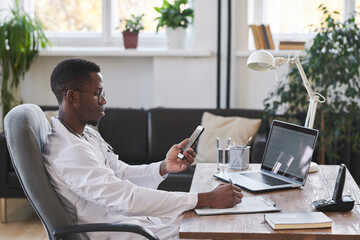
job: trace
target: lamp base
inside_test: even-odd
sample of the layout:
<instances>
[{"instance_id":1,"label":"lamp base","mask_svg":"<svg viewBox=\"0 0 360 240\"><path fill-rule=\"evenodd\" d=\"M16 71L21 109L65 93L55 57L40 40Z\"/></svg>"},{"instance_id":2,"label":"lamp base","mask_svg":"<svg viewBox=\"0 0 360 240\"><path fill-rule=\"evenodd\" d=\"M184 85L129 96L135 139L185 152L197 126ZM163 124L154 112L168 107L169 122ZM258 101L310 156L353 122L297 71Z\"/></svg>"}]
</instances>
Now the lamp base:
<instances>
[{"instance_id":1,"label":"lamp base","mask_svg":"<svg viewBox=\"0 0 360 240\"><path fill-rule=\"evenodd\" d=\"M318 164L314 162L311 162L309 170L309 173L316 172L318 171Z\"/></svg>"}]
</instances>

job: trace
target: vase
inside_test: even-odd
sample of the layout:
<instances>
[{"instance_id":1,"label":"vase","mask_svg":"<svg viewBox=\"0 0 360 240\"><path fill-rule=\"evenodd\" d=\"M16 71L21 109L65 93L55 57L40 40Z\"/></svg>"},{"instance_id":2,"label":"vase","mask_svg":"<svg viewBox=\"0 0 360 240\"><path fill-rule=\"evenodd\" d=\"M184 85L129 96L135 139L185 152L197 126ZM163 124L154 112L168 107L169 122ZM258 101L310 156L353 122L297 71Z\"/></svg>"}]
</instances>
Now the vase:
<instances>
[{"instance_id":1,"label":"vase","mask_svg":"<svg viewBox=\"0 0 360 240\"><path fill-rule=\"evenodd\" d=\"M138 40L138 32L122 32L123 36L124 45L125 49L129 49L130 48L135 49L137 48Z\"/></svg>"},{"instance_id":2,"label":"vase","mask_svg":"<svg viewBox=\"0 0 360 240\"><path fill-rule=\"evenodd\" d=\"M179 27L174 29L172 28L166 28L166 40L168 48L174 49L180 49L184 48L185 43L186 29L187 28Z\"/></svg>"}]
</instances>

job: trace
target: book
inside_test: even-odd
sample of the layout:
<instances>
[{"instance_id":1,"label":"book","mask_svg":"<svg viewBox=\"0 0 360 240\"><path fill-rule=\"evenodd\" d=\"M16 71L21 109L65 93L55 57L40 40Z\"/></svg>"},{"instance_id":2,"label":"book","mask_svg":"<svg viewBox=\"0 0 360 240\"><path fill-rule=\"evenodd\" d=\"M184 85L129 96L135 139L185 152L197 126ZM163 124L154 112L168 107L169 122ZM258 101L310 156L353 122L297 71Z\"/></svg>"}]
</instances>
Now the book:
<instances>
[{"instance_id":1,"label":"book","mask_svg":"<svg viewBox=\"0 0 360 240\"><path fill-rule=\"evenodd\" d=\"M259 36L261 49L267 49L265 40L265 36L264 36L261 25L256 25L257 31Z\"/></svg>"},{"instance_id":2,"label":"book","mask_svg":"<svg viewBox=\"0 0 360 240\"><path fill-rule=\"evenodd\" d=\"M275 48L269 25L266 25L263 24L259 25L249 25L252 31L256 49L275 49Z\"/></svg>"},{"instance_id":3,"label":"book","mask_svg":"<svg viewBox=\"0 0 360 240\"><path fill-rule=\"evenodd\" d=\"M305 42L303 41L280 41L279 46L279 50L286 50L284 49L291 50L303 50L305 47Z\"/></svg>"},{"instance_id":4,"label":"book","mask_svg":"<svg viewBox=\"0 0 360 240\"><path fill-rule=\"evenodd\" d=\"M283 213L269 214L265 214L264 218L273 229L296 229L317 228L328 228L332 226L332 220L325 215L324 213L320 212L308 212L304 213Z\"/></svg>"},{"instance_id":5,"label":"book","mask_svg":"<svg viewBox=\"0 0 360 240\"><path fill-rule=\"evenodd\" d=\"M264 24L259 25L261 26L262 35L264 36L263 38L265 42L265 45L266 49L270 49L270 45L269 40L267 33L266 28Z\"/></svg>"},{"instance_id":6,"label":"book","mask_svg":"<svg viewBox=\"0 0 360 240\"><path fill-rule=\"evenodd\" d=\"M195 209L195 211L199 216L210 215L234 214L252 213L265 212L273 212L282 210L278 208L277 208L275 203L268 199L261 197L244 197L241 203L237 204L233 207L231 208L219 209L209 208Z\"/></svg>"},{"instance_id":7,"label":"book","mask_svg":"<svg viewBox=\"0 0 360 240\"><path fill-rule=\"evenodd\" d=\"M275 49L275 47L271 32L270 27L271 26L267 25L265 26L266 32L266 34L269 42L270 48L271 49Z\"/></svg>"},{"instance_id":8,"label":"book","mask_svg":"<svg viewBox=\"0 0 360 240\"><path fill-rule=\"evenodd\" d=\"M257 26L255 25L250 25L250 27L252 31L255 44L256 49L261 49L261 47L262 47L260 42L261 40L258 30Z\"/></svg>"}]
</instances>

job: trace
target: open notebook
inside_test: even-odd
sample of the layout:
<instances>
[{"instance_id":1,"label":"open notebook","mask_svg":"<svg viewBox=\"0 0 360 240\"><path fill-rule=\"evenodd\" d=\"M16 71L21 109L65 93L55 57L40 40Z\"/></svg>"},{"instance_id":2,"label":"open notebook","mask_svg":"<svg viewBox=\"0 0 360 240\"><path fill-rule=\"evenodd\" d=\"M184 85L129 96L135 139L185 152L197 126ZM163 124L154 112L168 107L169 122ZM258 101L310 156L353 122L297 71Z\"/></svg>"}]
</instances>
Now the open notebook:
<instances>
[{"instance_id":1,"label":"open notebook","mask_svg":"<svg viewBox=\"0 0 360 240\"><path fill-rule=\"evenodd\" d=\"M260 196L258 197L245 197L243 198L241 203L237 204L233 207L231 208L219 209L209 208L195 209L195 211L199 216L206 215L211 215L232 214L250 213L267 212L273 212L280 211L280 209L276 207L276 204L269 199Z\"/></svg>"}]
</instances>

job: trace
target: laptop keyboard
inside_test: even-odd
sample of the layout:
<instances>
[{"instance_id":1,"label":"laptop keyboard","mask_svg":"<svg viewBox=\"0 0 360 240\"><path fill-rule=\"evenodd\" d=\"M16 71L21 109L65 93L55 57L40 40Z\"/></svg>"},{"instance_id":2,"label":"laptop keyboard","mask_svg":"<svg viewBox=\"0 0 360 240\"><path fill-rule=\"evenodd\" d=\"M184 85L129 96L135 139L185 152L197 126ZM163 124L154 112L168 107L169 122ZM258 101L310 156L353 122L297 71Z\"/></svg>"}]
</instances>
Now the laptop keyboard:
<instances>
[{"instance_id":1,"label":"laptop keyboard","mask_svg":"<svg viewBox=\"0 0 360 240\"><path fill-rule=\"evenodd\" d=\"M271 186L275 186L280 185L289 184L288 182L284 181L281 180L270 176L262 173L260 172L252 172L248 173L241 173L241 175L248 177L259 182L261 182Z\"/></svg>"}]
</instances>

